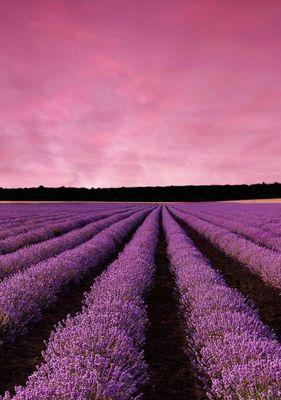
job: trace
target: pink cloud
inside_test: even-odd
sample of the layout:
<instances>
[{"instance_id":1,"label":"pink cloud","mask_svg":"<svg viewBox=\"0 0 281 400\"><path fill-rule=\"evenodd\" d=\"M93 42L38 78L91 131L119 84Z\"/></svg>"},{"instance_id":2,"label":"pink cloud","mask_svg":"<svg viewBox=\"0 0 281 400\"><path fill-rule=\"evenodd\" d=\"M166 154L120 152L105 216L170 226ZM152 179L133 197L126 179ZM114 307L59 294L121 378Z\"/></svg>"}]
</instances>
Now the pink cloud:
<instances>
[{"instance_id":1,"label":"pink cloud","mask_svg":"<svg viewBox=\"0 0 281 400\"><path fill-rule=\"evenodd\" d=\"M121 0L117 2L102 0L32 0L26 1L12 0L0 3L1 21L0 36L0 186L72 185L81 186L113 186L235 183L280 180L281 143L280 139L281 57L281 6L278 0L264 1L176 0L172 2L167 0Z\"/></svg>"}]
</instances>

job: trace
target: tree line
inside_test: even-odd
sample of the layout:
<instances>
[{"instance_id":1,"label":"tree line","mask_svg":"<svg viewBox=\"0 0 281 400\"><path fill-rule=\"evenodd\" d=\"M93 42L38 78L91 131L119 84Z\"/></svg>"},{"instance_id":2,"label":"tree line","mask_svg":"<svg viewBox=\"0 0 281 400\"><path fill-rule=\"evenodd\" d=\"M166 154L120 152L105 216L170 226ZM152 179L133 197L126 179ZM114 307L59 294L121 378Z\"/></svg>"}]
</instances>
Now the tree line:
<instances>
[{"instance_id":1,"label":"tree line","mask_svg":"<svg viewBox=\"0 0 281 400\"><path fill-rule=\"evenodd\" d=\"M212 201L233 200L252 199L275 198L281 198L281 183L262 183L247 185L229 185L169 186L143 187L96 188L54 187L46 187L42 186L29 188L0 188L0 200L3 201L126 201L159 202L190 201Z\"/></svg>"}]
</instances>

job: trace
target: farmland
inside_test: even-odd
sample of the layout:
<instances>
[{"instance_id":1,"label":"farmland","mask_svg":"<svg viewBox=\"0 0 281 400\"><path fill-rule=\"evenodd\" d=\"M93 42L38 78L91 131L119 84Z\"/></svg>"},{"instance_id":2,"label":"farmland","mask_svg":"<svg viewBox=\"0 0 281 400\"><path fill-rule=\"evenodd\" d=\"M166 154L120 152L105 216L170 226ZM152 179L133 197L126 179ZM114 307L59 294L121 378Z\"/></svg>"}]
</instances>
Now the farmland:
<instances>
[{"instance_id":1,"label":"farmland","mask_svg":"<svg viewBox=\"0 0 281 400\"><path fill-rule=\"evenodd\" d=\"M106 203L0 204L0 400L7 400L182 400L186 399L241 400L278 400L281 396L281 204L203 203Z\"/></svg>"}]
</instances>

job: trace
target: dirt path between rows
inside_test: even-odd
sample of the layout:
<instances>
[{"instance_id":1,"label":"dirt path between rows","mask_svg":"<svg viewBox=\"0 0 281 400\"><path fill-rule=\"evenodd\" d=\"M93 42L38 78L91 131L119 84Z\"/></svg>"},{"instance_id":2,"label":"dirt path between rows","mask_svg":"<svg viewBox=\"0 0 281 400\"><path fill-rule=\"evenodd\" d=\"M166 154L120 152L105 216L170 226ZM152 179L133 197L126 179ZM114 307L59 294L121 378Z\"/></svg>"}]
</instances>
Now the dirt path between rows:
<instances>
[{"instance_id":1,"label":"dirt path between rows","mask_svg":"<svg viewBox=\"0 0 281 400\"><path fill-rule=\"evenodd\" d=\"M173 277L170 271L166 243L162 228L161 227L157 251L156 262L156 269L154 283L153 287L147 299L148 309L148 314L150 325L146 337L145 354L150 370L150 381L145 389L143 400L196 400L205 398L197 385L195 377L195 372L187 356L184 352L184 348L186 341L186 336L182 319L179 312L179 306Z\"/></svg>"}]
</instances>

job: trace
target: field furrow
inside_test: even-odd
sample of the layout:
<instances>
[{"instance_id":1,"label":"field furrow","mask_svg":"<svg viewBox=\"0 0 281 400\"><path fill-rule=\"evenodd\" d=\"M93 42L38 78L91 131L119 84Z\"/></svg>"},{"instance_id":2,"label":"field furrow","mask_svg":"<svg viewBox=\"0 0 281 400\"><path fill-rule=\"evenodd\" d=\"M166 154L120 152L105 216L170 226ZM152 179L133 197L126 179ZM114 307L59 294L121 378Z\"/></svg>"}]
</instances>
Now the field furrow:
<instances>
[{"instance_id":1,"label":"field furrow","mask_svg":"<svg viewBox=\"0 0 281 400\"><path fill-rule=\"evenodd\" d=\"M17 272L25 269L43 260L45 261L49 258L54 257L63 252L71 249L91 239L96 234L113 223L134 213L134 211L128 211L130 212L114 213L103 213L91 218L91 221L83 227L74 229L58 237L46 240L42 242L22 248L12 253L0 256L0 280Z\"/></svg>"},{"instance_id":2,"label":"field furrow","mask_svg":"<svg viewBox=\"0 0 281 400\"><path fill-rule=\"evenodd\" d=\"M281 206L273 204L237 204L213 202L160 204L152 203L88 203L21 204L0 204L0 400L281 400L281 255L279 230L281 218Z\"/></svg>"},{"instance_id":3,"label":"field furrow","mask_svg":"<svg viewBox=\"0 0 281 400\"><path fill-rule=\"evenodd\" d=\"M232 232L244 237L252 241L261 246L263 246L281 253L281 237L277 235L270 232L265 231L260 228L254 228L239 221L234 221L230 220L224 216L213 216L206 213L198 212L194 212L189 210L185 210L181 208L176 208L181 211L199 218L204 221L209 222L219 227L225 228Z\"/></svg>"},{"instance_id":4,"label":"field furrow","mask_svg":"<svg viewBox=\"0 0 281 400\"><path fill-rule=\"evenodd\" d=\"M197 400L206 398L203 388L197 382L194 369L184 351L186 337L184 323L180 313L178 297L175 288L174 278L170 269L170 265L167 253L167 245L161 222L156 257L156 268L153 285L150 293L147 297L149 326L146 334L145 357L149 367L149 380L144 390L143 400L175 400L190 399Z\"/></svg>"},{"instance_id":5,"label":"field furrow","mask_svg":"<svg viewBox=\"0 0 281 400\"><path fill-rule=\"evenodd\" d=\"M281 254L260 246L224 228L220 227L196 217L189 215L171 207L172 213L184 221L194 229L202 234L229 256L239 261L253 272L258 275L268 284L280 290L281 288L281 277L280 273L281 261Z\"/></svg>"},{"instance_id":6,"label":"field furrow","mask_svg":"<svg viewBox=\"0 0 281 400\"><path fill-rule=\"evenodd\" d=\"M281 344L281 298L279 290L266 284L258 275L252 273L251 271L238 261L228 256L201 234L199 233L182 220L176 218L177 221L191 239L198 250L209 260L210 264L213 268L221 273L228 286L238 290L247 298L253 302L253 306L258 310L260 318L264 323L273 329Z\"/></svg>"},{"instance_id":7,"label":"field furrow","mask_svg":"<svg viewBox=\"0 0 281 400\"><path fill-rule=\"evenodd\" d=\"M26 324L40 316L42 309L48 307L55 302L60 291L68 284L73 281L79 282L91 269L98 268L99 265L118 251L118 247L126 237L145 217L149 211L141 211L133 215L113 224L102 232L97 235L91 240L71 250L65 252L45 262L44 261L36 265L14 275L0 284L0 340L7 340L11 339L22 331Z\"/></svg>"},{"instance_id":8,"label":"field furrow","mask_svg":"<svg viewBox=\"0 0 281 400\"><path fill-rule=\"evenodd\" d=\"M63 221L46 223L44 227L38 228L22 234L10 237L1 241L0 242L0 253L3 255L13 252L23 247L38 243L39 242L43 242L51 238L59 236L72 230L83 226L102 217L102 214L96 214L88 216L77 218L65 218Z\"/></svg>"},{"instance_id":9,"label":"field furrow","mask_svg":"<svg viewBox=\"0 0 281 400\"><path fill-rule=\"evenodd\" d=\"M147 379L147 367L144 359L143 350L147 320L146 310L144 299L152 283L158 227L159 208L150 214L120 255L109 267L94 284L91 290L87 295L82 313L77 314L74 318L68 317L52 334L43 356L45 361L29 378L25 387L17 388L15 396L5 395L4 399L46 400L67 398L68 400L89 399L110 399L137 400Z\"/></svg>"},{"instance_id":10,"label":"field furrow","mask_svg":"<svg viewBox=\"0 0 281 400\"><path fill-rule=\"evenodd\" d=\"M272 331L260 321L258 314L241 294L227 285L221 275L213 269L169 213L165 209L164 214L164 226L168 243L168 251L179 292L181 305L186 324L188 354L197 368L209 397L219 400L253 399L278 399L281 395L281 383L280 379L281 363L281 347Z\"/></svg>"},{"instance_id":11,"label":"field furrow","mask_svg":"<svg viewBox=\"0 0 281 400\"><path fill-rule=\"evenodd\" d=\"M42 352L45 348L45 343L49 338L51 333L56 326L68 316L73 316L77 313L82 311L84 296L90 289L98 275L107 268L107 267L123 250L126 244L134 234L135 229L128 233L118 248L118 253L113 254L103 261L95 268L91 269L78 281L71 282L62 288L56 299L55 303L48 307L43 309L37 320L33 320L27 324L24 331L12 341L6 341L0 348L0 394L4 394L7 390L13 392L14 387L25 383L28 377L43 360Z\"/></svg>"}]
</instances>

